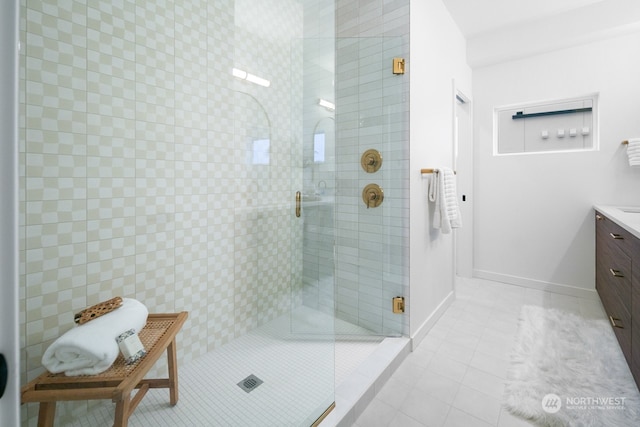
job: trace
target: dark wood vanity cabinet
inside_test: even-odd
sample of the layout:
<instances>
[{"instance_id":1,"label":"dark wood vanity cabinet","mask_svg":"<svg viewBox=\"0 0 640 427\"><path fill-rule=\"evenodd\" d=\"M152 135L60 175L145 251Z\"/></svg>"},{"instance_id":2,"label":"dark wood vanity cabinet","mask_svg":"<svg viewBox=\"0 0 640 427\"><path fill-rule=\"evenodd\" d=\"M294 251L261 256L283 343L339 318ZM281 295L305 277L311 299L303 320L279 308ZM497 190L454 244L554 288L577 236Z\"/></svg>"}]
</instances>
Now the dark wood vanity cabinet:
<instances>
[{"instance_id":1,"label":"dark wood vanity cabinet","mask_svg":"<svg viewBox=\"0 0 640 427\"><path fill-rule=\"evenodd\" d=\"M631 281L632 285L632 357L631 370L637 385L640 387L640 239L634 238L631 251L632 259L632 277Z\"/></svg>"},{"instance_id":2,"label":"dark wood vanity cabinet","mask_svg":"<svg viewBox=\"0 0 640 427\"><path fill-rule=\"evenodd\" d=\"M625 229L596 210L596 289L600 297L610 322L636 382L640 389L640 240Z\"/></svg>"}]
</instances>

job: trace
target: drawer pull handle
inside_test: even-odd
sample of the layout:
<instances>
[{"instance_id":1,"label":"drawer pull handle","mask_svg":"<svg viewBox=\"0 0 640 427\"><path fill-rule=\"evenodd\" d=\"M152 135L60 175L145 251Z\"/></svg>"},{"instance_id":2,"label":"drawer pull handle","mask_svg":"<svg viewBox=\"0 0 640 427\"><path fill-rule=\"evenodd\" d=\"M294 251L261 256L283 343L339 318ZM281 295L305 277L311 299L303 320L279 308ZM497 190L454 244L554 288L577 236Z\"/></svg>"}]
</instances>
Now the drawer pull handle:
<instances>
[{"instance_id":1,"label":"drawer pull handle","mask_svg":"<svg viewBox=\"0 0 640 427\"><path fill-rule=\"evenodd\" d=\"M604 219L603 218L601 215L597 214L596 214L595 218L597 218L595 219L599 221Z\"/></svg>"},{"instance_id":2,"label":"drawer pull handle","mask_svg":"<svg viewBox=\"0 0 640 427\"><path fill-rule=\"evenodd\" d=\"M620 271L610 268L609 270L611 274L615 277L623 278L625 277Z\"/></svg>"},{"instance_id":3,"label":"drawer pull handle","mask_svg":"<svg viewBox=\"0 0 640 427\"><path fill-rule=\"evenodd\" d=\"M614 316L609 316L609 319L611 323L614 328L619 328L624 329L624 327L622 324L618 324L615 322L620 322L620 319L616 318L612 317Z\"/></svg>"},{"instance_id":4,"label":"drawer pull handle","mask_svg":"<svg viewBox=\"0 0 640 427\"><path fill-rule=\"evenodd\" d=\"M610 236L614 239L619 240L623 240L624 238L624 237L618 234L612 233L610 233Z\"/></svg>"}]
</instances>

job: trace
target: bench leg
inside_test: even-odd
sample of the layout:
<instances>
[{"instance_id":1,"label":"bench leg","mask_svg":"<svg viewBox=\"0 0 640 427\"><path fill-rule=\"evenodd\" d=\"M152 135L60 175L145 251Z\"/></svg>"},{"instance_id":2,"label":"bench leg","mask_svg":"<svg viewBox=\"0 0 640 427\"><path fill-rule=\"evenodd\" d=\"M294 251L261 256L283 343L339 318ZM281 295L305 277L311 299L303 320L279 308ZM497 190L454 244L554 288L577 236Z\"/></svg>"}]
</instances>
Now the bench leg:
<instances>
[{"instance_id":1,"label":"bench leg","mask_svg":"<svg viewBox=\"0 0 640 427\"><path fill-rule=\"evenodd\" d=\"M170 403L172 406L177 404L179 396L178 395L178 381L177 360L176 343L174 338L167 348L168 366L169 387L170 391Z\"/></svg>"},{"instance_id":2,"label":"bench leg","mask_svg":"<svg viewBox=\"0 0 640 427\"><path fill-rule=\"evenodd\" d=\"M54 423L56 407L56 401L52 402L40 402L39 407L38 427L53 427Z\"/></svg>"},{"instance_id":3,"label":"bench leg","mask_svg":"<svg viewBox=\"0 0 640 427\"><path fill-rule=\"evenodd\" d=\"M129 395L124 396L123 400L117 402L116 407L114 423L114 427L127 427L128 423L128 419L130 412L130 404L131 400Z\"/></svg>"}]
</instances>

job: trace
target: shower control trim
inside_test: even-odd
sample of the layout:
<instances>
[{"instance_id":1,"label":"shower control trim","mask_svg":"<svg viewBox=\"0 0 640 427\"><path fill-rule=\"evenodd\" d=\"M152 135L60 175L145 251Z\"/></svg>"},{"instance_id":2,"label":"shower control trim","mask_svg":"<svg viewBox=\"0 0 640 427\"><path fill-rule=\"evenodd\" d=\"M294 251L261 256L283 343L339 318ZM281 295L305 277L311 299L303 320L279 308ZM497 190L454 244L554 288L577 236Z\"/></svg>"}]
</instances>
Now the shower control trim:
<instances>
[{"instance_id":1,"label":"shower control trim","mask_svg":"<svg viewBox=\"0 0 640 427\"><path fill-rule=\"evenodd\" d=\"M382 156L378 150L374 149L368 149L362 154L361 159L361 165L364 171L368 173L374 173L378 171L382 165Z\"/></svg>"},{"instance_id":2,"label":"shower control trim","mask_svg":"<svg viewBox=\"0 0 640 427\"><path fill-rule=\"evenodd\" d=\"M384 194L383 189L378 185L373 183L366 185L362 192L362 197L363 201L368 208L373 208L377 207L381 205L384 199Z\"/></svg>"}]
</instances>

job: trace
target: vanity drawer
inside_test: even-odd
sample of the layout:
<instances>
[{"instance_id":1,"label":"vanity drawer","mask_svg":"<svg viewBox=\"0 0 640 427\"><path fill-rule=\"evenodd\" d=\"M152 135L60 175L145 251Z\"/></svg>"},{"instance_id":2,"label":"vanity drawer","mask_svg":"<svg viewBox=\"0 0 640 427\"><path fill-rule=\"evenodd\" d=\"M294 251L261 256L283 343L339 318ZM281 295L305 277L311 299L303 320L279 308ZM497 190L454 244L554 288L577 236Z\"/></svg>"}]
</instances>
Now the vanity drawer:
<instances>
[{"instance_id":1,"label":"vanity drawer","mask_svg":"<svg viewBox=\"0 0 640 427\"><path fill-rule=\"evenodd\" d=\"M633 240L635 239L633 235L617 224L600 213L596 211L596 241L598 242L605 243L612 247L617 247L621 249L627 254L631 249Z\"/></svg>"},{"instance_id":2,"label":"vanity drawer","mask_svg":"<svg viewBox=\"0 0 640 427\"><path fill-rule=\"evenodd\" d=\"M607 316L629 366L632 366L632 354L631 347L632 339L631 330L632 332L631 316L622 303L616 293L610 292L599 292Z\"/></svg>"},{"instance_id":3,"label":"vanity drawer","mask_svg":"<svg viewBox=\"0 0 640 427\"><path fill-rule=\"evenodd\" d=\"M632 312L632 335L632 361L630 368L636 382L640 387L640 239L635 239L633 242L631 254L632 264Z\"/></svg>"},{"instance_id":4,"label":"vanity drawer","mask_svg":"<svg viewBox=\"0 0 640 427\"><path fill-rule=\"evenodd\" d=\"M632 320L631 341L631 359L630 368L634 378L636 382L636 384L640 384L640 319L636 319L640 316L633 316Z\"/></svg>"},{"instance_id":5,"label":"vanity drawer","mask_svg":"<svg viewBox=\"0 0 640 427\"><path fill-rule=\"evenodd\" d=\"M596 285L598 289L607 288L617 294L625 308L628 312L632 312L632 287L631 283L632 271L632 261L630 257L618 247L609 245L597 245L596 268Z\"/></svg>"}]
</instances>

